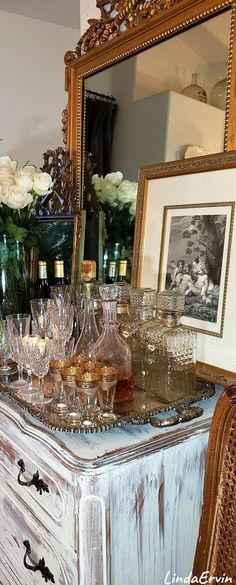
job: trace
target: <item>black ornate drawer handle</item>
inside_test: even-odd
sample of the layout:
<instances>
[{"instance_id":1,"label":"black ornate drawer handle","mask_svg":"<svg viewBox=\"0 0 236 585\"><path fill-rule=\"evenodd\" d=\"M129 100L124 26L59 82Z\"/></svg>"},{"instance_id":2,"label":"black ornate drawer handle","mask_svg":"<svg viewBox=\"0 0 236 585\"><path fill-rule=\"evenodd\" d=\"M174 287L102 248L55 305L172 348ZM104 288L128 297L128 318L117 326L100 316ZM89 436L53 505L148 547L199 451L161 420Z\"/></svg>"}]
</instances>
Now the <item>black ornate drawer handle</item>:
<instances>
[{"instance_id":1,"label":"black ornate drawer handle","mask_svg":"<svg viewBox=\"0 0 236 585\"><path fill-rule=\"evenodd\" d=\"M39 477L39 473L37 470L33 475L32 479L26 482L22 481L20 476L25 472L25 465L23 459L18 460L18 465L20 468L17 479L20 485L29 487L33 484L35 486L40 495L42 495L42 492L48 492L49 494L49 489L47 484L41 479Z\"/></svg>"},{"instance_id":2,"label":"black ornate drawer handle","mask_svg":"<svg viewBox=\"0 0 236 585\"><path fill-rule=\"evenodd\" d=\"M27 558L31 553L31 548L30 544L28 540L25 540L23 543L26 548L26 552L25 552L23 561L26 568L34 572L39 571L41 572L42 576L45 580L45 582L52 581L50 582L55 583L54 577L49 568L45 566L45 561L43 556L38 562L38 563L34 565L29 565L27 562Z\"/></svg>"}]
</instances>

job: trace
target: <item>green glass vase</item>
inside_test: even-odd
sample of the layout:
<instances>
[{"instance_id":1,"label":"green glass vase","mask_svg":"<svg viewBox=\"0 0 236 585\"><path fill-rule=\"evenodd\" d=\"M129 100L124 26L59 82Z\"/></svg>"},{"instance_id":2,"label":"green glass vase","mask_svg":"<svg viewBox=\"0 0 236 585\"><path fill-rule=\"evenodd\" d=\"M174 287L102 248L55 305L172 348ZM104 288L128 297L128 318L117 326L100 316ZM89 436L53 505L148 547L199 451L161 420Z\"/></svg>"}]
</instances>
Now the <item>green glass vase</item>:
<instances>
[{"instance_id":1,"label":"green glass vase","mask_svg":"<svg viewBox=\"0 0 236 585\"><path fill-rule=\"evenodd\" d=\"M0 239L0 309L2 317L14 313L27 312L29 308L29 282L28 257L23 244L11 237L3 234Z\"/></svg>"}]
</instances>

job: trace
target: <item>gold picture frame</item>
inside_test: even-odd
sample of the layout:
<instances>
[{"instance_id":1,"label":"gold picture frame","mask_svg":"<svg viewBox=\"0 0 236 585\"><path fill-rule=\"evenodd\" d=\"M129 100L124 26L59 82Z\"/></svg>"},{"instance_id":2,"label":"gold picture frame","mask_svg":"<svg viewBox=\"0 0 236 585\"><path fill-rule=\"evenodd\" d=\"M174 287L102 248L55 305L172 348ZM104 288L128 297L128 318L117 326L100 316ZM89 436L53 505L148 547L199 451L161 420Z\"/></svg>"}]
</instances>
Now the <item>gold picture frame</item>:
<instances>
[{"instance_id":1,"label":"gold picture frame","mask_svg":"<svg viewBox=\"0 0 236 585\"><path fill-rule=\"evenodd\" d=\"M236 178L236 151L226 153L142 167L140 171L135 232L133 264L132 286L151 287L162 291L165 287L169 248L168 240L171 230L166 218L169 212L171 218L193 218L195 209L199 210L199 216L206 214L211 217L227 215L227 228L225 235L224 257L221 273L221 295L220 316L217 327L213 330L209 327L199 326L195 317L196 324L190 323L188 317L184 320L186 325L192 325L198 332L198 361L221 371L222 363L232 379L233 372L236 372L236 348L234 342L234 332L232 326L232 317L234 309L234 293L236 285L236 276L233 269L236 264L236 237L235 214L236 194L235 190ZM187 261L186 253L182 256ZM178 249L176 245L176 253L178 257Z\"/></svg>"}]
</instances>

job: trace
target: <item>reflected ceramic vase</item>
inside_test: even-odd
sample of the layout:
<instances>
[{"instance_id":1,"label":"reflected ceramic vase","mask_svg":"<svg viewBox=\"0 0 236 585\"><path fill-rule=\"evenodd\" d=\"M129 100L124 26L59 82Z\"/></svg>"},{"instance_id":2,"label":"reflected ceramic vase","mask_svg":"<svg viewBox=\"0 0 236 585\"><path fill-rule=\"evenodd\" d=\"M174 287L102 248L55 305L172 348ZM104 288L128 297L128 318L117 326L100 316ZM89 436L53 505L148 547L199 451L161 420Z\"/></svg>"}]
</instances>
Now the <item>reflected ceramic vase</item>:
<instances>
[{"instance_id":1,"label":"reflected ceramic vase","mask_svg":"<svg viewBox=\"0 0 236 585\"><path fill-rule=\"evenodd\" d=\"M199 86L197 81L198 75L195 73L193 73L192 76L191 84L184 88L181 92L181 94L182 94L198 101L200 101L206 103L207 101L207 94L205 90L205 89L200 86Z\"/></svg>"},{"instance_id":2,"label":"reflected ceramic vase","mask_svg":"<svg viewBox=\"0 0 236 585\"><path fill-rule=\"evenodd\" d=\"M23 244L11 237L3 234L0 239L0 309L3 317L9 314L26 312L29 307L29 284L28 261L27 255L25 250Z\"/></svg>"},{"instance_id":3,"label":"reflected ceramic vase","mask_svg":"<svg viewBox=\"0 0 236 585\"><path fill-rule=\"evenodd\" d=\"M225 110L226 104L226 96L227 82L227 78L224 78L218 82L214 85L211 92L210 101L211 105L212 105L222 110Z\"/></svg>"}]
</instances>

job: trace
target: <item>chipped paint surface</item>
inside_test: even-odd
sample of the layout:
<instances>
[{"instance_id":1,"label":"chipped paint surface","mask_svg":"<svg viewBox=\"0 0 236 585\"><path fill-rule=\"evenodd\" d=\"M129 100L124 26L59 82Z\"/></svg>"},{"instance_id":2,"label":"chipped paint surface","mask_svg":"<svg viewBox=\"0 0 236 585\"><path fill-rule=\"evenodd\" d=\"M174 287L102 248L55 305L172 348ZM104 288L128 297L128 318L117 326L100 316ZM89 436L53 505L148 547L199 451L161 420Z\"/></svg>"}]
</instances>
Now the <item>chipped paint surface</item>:
<instances>
[{"instance_id":1,"label":"chipped paint surface","mask_svg":"<svg viewBox=\"0 0 236 585\"><path fill-rule=\"evenodd\" d=\"M56 585L162 585L167 571L186 577L191 571L198 531L201 507L205 455L211 418L216 401L216 397L204 402L204 415L197 421L178 426L178 428L159 431L149 425L112 430L98 435L76 436L51 431L20 410L18 406L12 406L7 399L0 402L0 506L2 513L0 552L0 585L40 585L44 582L38 572L30 574L23 566L23 539L32 540L32 559L37 560L43 556L50 569L56 576ZM50 493L40 496L32 486L29 490L17 484L18 467L17 463L19 455L25 460L28 474L39 469L40 475L50 483Z\"/></svg>"}]
</instances>

